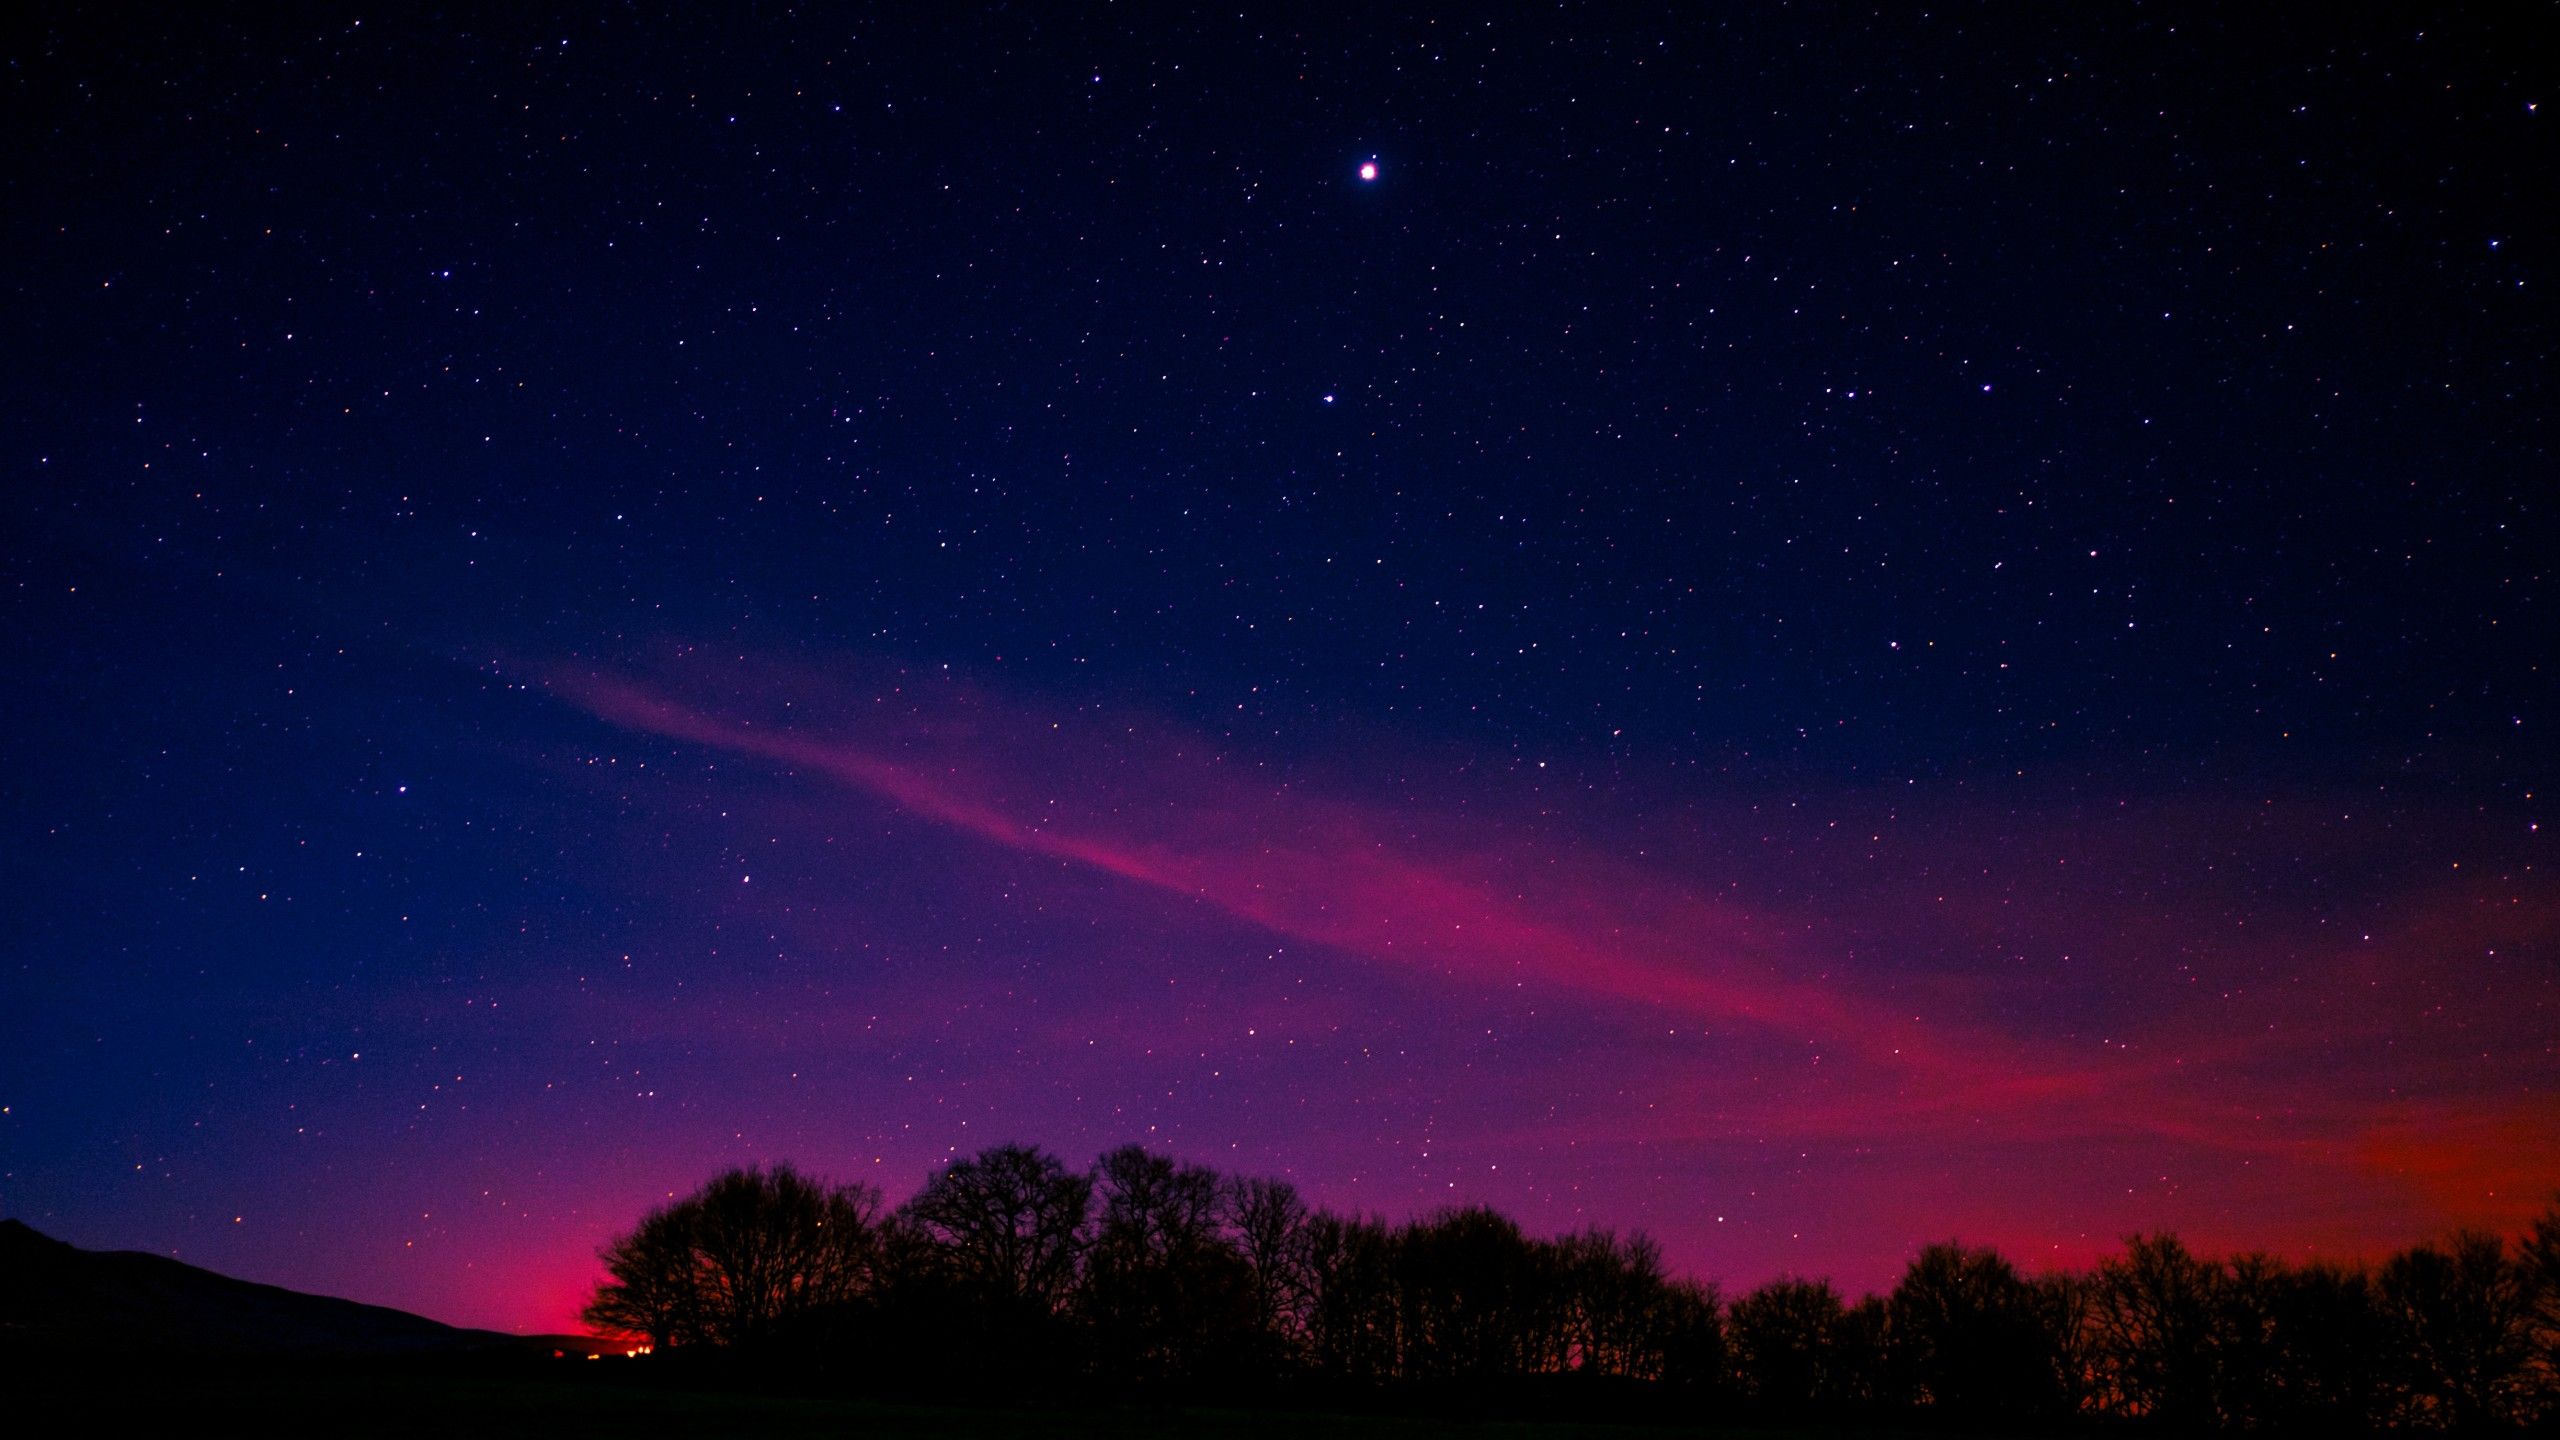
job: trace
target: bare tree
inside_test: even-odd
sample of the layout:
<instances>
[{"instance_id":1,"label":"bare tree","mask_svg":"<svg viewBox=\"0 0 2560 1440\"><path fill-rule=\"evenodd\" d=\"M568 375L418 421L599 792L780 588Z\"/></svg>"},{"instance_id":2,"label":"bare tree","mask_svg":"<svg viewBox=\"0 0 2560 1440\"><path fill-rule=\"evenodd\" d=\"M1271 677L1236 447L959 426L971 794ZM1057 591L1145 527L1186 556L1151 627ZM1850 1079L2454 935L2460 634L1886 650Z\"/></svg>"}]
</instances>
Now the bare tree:
<instances>
[{"instance_id":1,"label":"bare tree","mask_svg":"<svg viewBox=\"0 0 2560 1440\"><path fill-rule=\"evenodd\" d=\"M1320 1373L1361 1384L1384 1381L1400 1375L1404 1346L1396 1270L1398 1239L1383 1222L1369 1218L1349 1218L1319 1211L1308 1220L1306 1258L1308 1350Z\"/></svg>"},{"instance_id":2,"label":"bare tree","mask_svg":"<svg viewBox=\"0 0 2560 1440\"><path fill-rule=\"evenodd\" d=\"M1092 1181L1102 1203L1097 1245L1117 1245L1145 1254L1162 1256L1217 1240L1223 1185L1216 1171L1153 1154L1134 1144L1113 1150L1097 1160Z\"/></svg>"},{"instance_id":3,"label":"bare tree","mask_svg":"<svg viewBox=\"0 0 2560 1440\"><path fill-rule=\"evenodd\" d=\"M1250 1178L1233 1182L1227 1192L1227 1218L1239 1250L1252 1273L1254 1310L1263 1332L1284 1348L1295 1349L1304 1339L1312 1282L1309 1274L1310 1210L1293 1185L1281 1180Z\"/></svg>"},{"instance_id":4,"label":"bare tree","mask_svg":"<svg viewBox=\"0 0 2560 1440\"><path fill-rule=\"evenodd\" d=\"M2271 1308L2275 1340L2271 1366L2268 1429L2300 1434L2351 1433L2376 1427L2387 1418L2384 1402L2395 1357L2372 1279L2365 1270L2329 1264L2314 1264L2289 1269L2278 1279Z\"/></svg>"},{"instance_id":5,"label":"bare tree","mask_svg":"<svg viewBox=\"0 0 2560 1440\"><path fill-rule=\"evenodd\" d=\"M2456 1235L2446 1248L2421 1244L2392 1258L2381 1271L2378 1289L2400 1353L2408 1363L2410 1419L2457 1431L2511 1424L2518 1416L2527 1388L2534 1300L2523 1267L2510 1263L2498 1236L2469 1230Z\"/></svg>"},{"instance_id":6,"label":"bare tree","mask_svg":"<svg viewBox=\"0 0 2560 1440\"><path fill-rule=\"evenodd\" d=\"M1842 1387L1837 1355L1846 1310L1840 1295L1828 1281L1783 1277L1753 1290L1734 1302L1727 1315L1727 1336L1740 1389L1747 1398L1773 1412L1794 1413L1835 1402Z\"/></svg>"},{"instance_id":7,"label":"bare tree","mask_svg":"<svg viewBox=\"0 0 2560 1440\"><path fill-rule=\"evenodd\" d=\"M2214 1276L2212 1270L2172 1235L2131 1236L2125 1253L2102 1264L2094 1280L2093 1317L2097 1332L2101 1403L2113 1412L2176 1427L2203 1428L2214 1422L2211 1359Z\"/></svg>"},{"instance_id":8,"label":"bare tree","mask_svg":"<svg viewBox=\"0 0 2560 1440\"><path fill-rule=\"evenodd\" d=\"M1915 1257L1887 1300L1887 1342L1896 1400L1959 1417L2024 1416L2051 1412L2056 1407L2050 1342L2028 1282L1997 1251L1948 1243L1927 1246Z\"/></svg>"},{"instance_id":9,"label":"bare tree","mask_svg":"<svg viewBox=\"0 0 2560 1440\"><path fill-rule=\"evenodd\" d=\"M1729 1386L1731 1367L1720 1294L1714 1284L1683 1279L1667 1282L1657 1304L1653 1326L1661 1367L1658 1378L1664 1385L1691 1397L1719 1397Z\"/></svg>"},{"instance_id":10,"label":"bare tree","mask_svg":"<svg viewBox=\"0 0 2560 1440\"><path fill-rule=\"evenodd\" d=\"M702 1339L702 1316L690 1230L694 1212L689 1201L652 1209L632 1232L609 1241L600 1254L608 1276L581 1313L583 1322L602 1334L637 1336L659 1351Z\"/></svg>"},{"instance_id":11,"label":"bare tree","mask_svg":"<svg viewBox=\"0 0 2560 1440\"><path fill-rule=\"evenodd\" d=\"M609 1274L584 1313L590 1325L646 1336L653 1346L750 1344L768 1339L786 1321L851 1299L863 1292L870 1278L879 1201L876 1192L858 1185L839 1186L803 1176L786 1164L768 1171L754 1168L728 1170L685 1199L649 1214L631 1234L611 1242L602 1253Z\"/></svg>"},{"instance_id":12,"label":"bare tree","mask_svg":"<svg viewBox=\"0 0 2560 1440\"><path fill-rule=\"evenodd\" d=\"M1216 1172L1126 1146L1102 1156L1093 1172L1102 1212L1086 1263L1080 1307L1110 1376L1126 1383L1149 1386L1195 1378L1211 1370L1233 1368L1254 1328L1251 1269L1220 1227L1224 1184Z\"/></svg>"},{"instance_id":13,"label":"bare tree","mask_svg":"<svg viewBox=\"0 0 2560 1440\"><path fill-rule=\"evenodd\" d=\"M2537 1404L2548 1410L2560 1408L2560 1197L2532 1222L2519 1246L2517 1262L2532 1300L2533 1367Z\"/></svg>"},{"instance_id":14,"label":"bare tree","mask_svg":"<svg viewBox=\"0 0 2560 1440\"><path fill-rule=\"evenodd\" d=\"M1613 1231L1595 1227L1556 1241L1549 1247L1561 1286L1562 1363L1580 1372L1644 1379L1657 1379L1663 1371L1665 1342L1661 1322L1668 1284L1658 1244L1640 1231L1622 1239Z\"/></svg>"},{"instance_id":15,"label":"bare tree","mask_svg":"<svg viewBox=\"0 0 2560 1440\"><path fill-rule=\"evenodd\" d=\"M933 1176L902 1210L903 1216L942 1247L949 1266L964 1283L1006 1303L1053 1311L1065 1301L1076 1275L1092 1193L1092 1182L1035 1147L1005 1144L957 1162Z\"/></svg>"},{"instance_id":16,"label":"bare tree","mask_svg":"<svg viewBox=\"0 0 2560 1440\"><path fill-rule=\"evenodd\" d=\"M1889 1295L1849 1302L1827 1281L1782 1277L1725 1305L1714 1286L1671 1277L1651 1239L1597 1227L1544 1239L1483 1206L1443 1210L1400 1225L1314 1210L1284 1181L1244 1180L1126 1145L1079 1174L1039 1149L1008 1144L951 1164L884 1221L874 1191L808 1179L787 1166L726 1171L603 1248L607 1277L585 1312L588 1324L667 1348L755 1346L764 1357L823 1359L839 1380L927 1397L979 1391L1217 1393L1287 1381L1321 1397L1392 1386L1478 1404L1496 1388L1636 1416L1679 1404L1701 1419L1730 1395L1781 1421L1811 1415L1840 1420L1913 1411L1953 1426L2031 1427L2094 1412L2168 1433L2353 1434L2394 1427L2474 1432L2549 1422L2560 1384L2560 1204L2538 1217L2514 1249L2480 1232L2402 1252L2377 1272L2248 1254L2208 1260L2167 1235L2137 1235L2092 1273L2026 1277L1994 1250L1945 1243L1922 1248Z\"/></svg>"},{"instance_id":17,"label":"bare tree","mask_svg":"<svg viewBox=\"0 0 2560 1440\"><path fill-rule=\"evenodd\" d=\"M1529 1242L1512 1220L1489 1208L1473 1206L1443 1211L1407 1226L1395 1245L1394 1283L1399 1301L1400 1370L1404 1378L1422 1380L1478 1380L1561 1367L1561 1358L1545 1353L1562 1327L1540 1324L1554 1290L1542 1248Z\"/></svg>"},{"instance_id":18,"label":"bare tree","mask_svg":"<svg viewBox=\"0 0 2560 1440\"><path fill-rule=\"evenodd\" d=\"M2047 1379L2057 1413L2078 1416L2098 1399L2103 1339L2096 1321L2095 1284L2088 1276L2070 1272L2052 1272L2030 1281L2030 1304L2042 1344L2051 1360Z\"/></svg>"}]
</instances>

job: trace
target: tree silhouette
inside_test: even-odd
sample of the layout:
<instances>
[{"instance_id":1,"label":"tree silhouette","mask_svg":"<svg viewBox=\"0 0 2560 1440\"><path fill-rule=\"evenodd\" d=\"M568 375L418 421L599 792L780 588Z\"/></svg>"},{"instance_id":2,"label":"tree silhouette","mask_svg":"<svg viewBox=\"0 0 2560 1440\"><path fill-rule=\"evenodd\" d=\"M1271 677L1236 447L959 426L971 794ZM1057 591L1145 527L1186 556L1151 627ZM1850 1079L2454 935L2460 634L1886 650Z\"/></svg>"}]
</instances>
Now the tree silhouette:
<instances>
[{"instance_id":1,"label":"tree silhouette","mask_svg":"<svg viewBox=\"0 0 2560 1440\"><path fill-rule=\"evenodd\" d=\"M2386 1378L2395 1359L2371 1278L2363 1269L2316 1263L2286 1271L2275 1278L2270 1308L2275 1336L2265 1428L2288 1433L2348 1433L2381 1424L2385 1417Z\"/></svg>"},{"instance_id":2,"label":"tree silhouette","mask_svg":"<svg viewBox=\"0 0 2560 1440\"><path fill-rule=\"evenodd\" d=\"M1396 1248L1395 1282L1398 1286L1402 1374L1418 1380L1481 1380L1557 1367L1538 1364L1537 1346L1545 1339L1534 1319L1550 1292L1538 1255L1511 1219L1482 1206L1445 1210L1409 1227Z\"/></svg>"},{"instance_id":3,"label":"tree silhouette","mask_svg":"<svg viewBox=\"0 0 2560 1440\"><path fill-rule=\"evenodd\" d=\"M629 1234L610 1240L601 1253L608 1277L581 1313L583 1322L601 1333L642 1337L653 1349L663 1350L702 1339L702 1316L691 1233L693 1210L688 1201L652 1209Z\"/></svg>"},{"instance_id":4,"label":"tree silhouette","mask_svg":"<svg viewBox=\"0 0 2560 1440\"><path fill-rule=\"evenodd\" d=\"M1841 1296L1829 1282L1785 1277L1759 1287L1734 1302L1727 1317L1727 1338L1742 1395L1766 1410L1783 1415L1797 1414L1835 1402L1841 1389L1837 1365L1840 1333L1846 1312Z\"/></svg>"},{"instance_id":5,"label":"tree silhouette","mask_svg":"<svg viewBox=\"0 0 2560 1440\"><path fill-rule=\"evenodd\" d=\"M1310 1210L1295 1188L1283 1180L1250 1178L1233 1182L1226 1194L1228 1224L1251 1275L1251 1296L1254 1318L1274 1357L1303 1358L1308 1332L1308 1311L1315 1289L1310 1267Z\"/></svg>"},{"instance_id":6,"label":"tree silhouette","mask_svg":"<svg viewBox=\"0 0 2560 1440\"><path fill-rule=\"evenodd\" d=\"M1655 1329L1661 1364L1659 1378L1667 1388L1694 1397L1719 1397L1729 1388L1732 1366L1727 1344L1721 1295L1713 1284L1682 1279L1667 1283L1656 1305Z\"/></svg>"},{"instance_id":7,"label":"tree silhouette","mask_svg":"<svg viewBox=\"0 0 2560 1440\"><path fill-rule=\"evenodd\" d=\"M1079 1174L1039 1149L1008 1144L950 1164L885 1220L870 1189L812 1181L788 1167L727 1171L610 1242L587 1322L673 1352L751 1347L764 1375L823 1365L828 1381L916 1395L1150 1396L1269 1394L1328 1405L1562 1405L1625 1418L1708 1420L1735 1401L1774 1421L1924 1422L1966 1431L2127 1422L2128 1433L2350 1434L2392 1428L2477 1432L2560 1420L2560 1205L2544 1212L2511 1251L2498 1237L2470 1232L2398 1253L2378 1269L2284 1262L2262 1253L2203 1258L2169 1235L2137 1235L2093 1272L2024 1276L1997 1251L1950 1242L1921 1248L1888 1294L1848 1302L1828 1281L1782 1277L1725 1304L1715 1286L1670 1276L1652 1239L1598 1227L1541 1239L1485 1206L1445 1209L1399 1225L1315 1209L1284 1181L1229 1179L1206 1167L1126 1145Z\"/></svg>"},{"instance_id":8,"label":"tree silhouette","mask_svg":"<svg viewBox=\"0 0 2560 1440\"><path fill-rule=\"evenodd\" d=\"M2384 1313L2395 1334L2395 1350L2407 1363L2409 1419L2458 1431L2483 1429L2513 1421L2527 1390L2534 1299L2524 1268L2510 1264L2496 1235L2466 1230L2445 1246L2421 1245L2396 1256L2383 1268L2378 1282Z\"/></svg>"},{"instance_id":9,"label":"tree silhouette","mask_svg":"<svg viewBox=\"0 0 2560 1440\"><path fill-rule=\"evenodd\" d=\"M742 1345L768 1340L783 1323L862 1294L870 1279L879 1196L865 1186L833 1186L781 1165L769 1171L751 1168L727 1170L681 1201L650 1213L632 1233L609 1243L602 1254L609 1275L584 1313L589 1325L647 1337L653 1346Z\"/></svg>"},{"instance_id":10,"label":"tree silhouette","mask_svg":"<svg viewBox=\"0 0 2560 1440\"><path fill-rule=\"evenodd\" d=\"M904 1219L940 1245L940 1259L960 1282L994 1303L1052 1313L1065 1302L1077 1274L1093 1183L1038 1148L1004 1144L955 1163L934 1175L901 1212Z\"/></svg>"},{"instance_id":11,"label":"tree silhouette","mask_svg":"<svg viewBox=\"0 0 2560 1440\"><path fill-rule=\"evenodd\" d=\"M2288 1275L2283 1263L2261 1252L2226 1257L2219 1265L2210 1267L2209 1382L2214 1416L2223 1429L2263 1430L2277 1409L2285 1340L2278 1328L2281 1297Z\"/></svg>"},{"instance_id":12,"label":"tree silhouette","mask_svg":"<svg viewBox=\"0 0 2560 1440\"><path fill-rule=\"evenodd\" d=\"M2560 1198L2533 1220L2521 1242L2516 1263L2531 1299L2533 1399L2546 1412L2560 1408Z\"/></svg>"},{"instance_id":13,"label":"tree silhouette","mask_svg":"<svg viewBox=\"0 0 2560 1440\"><path fill-rule=\"evenodd\" d=\"M2091 1278L2077 1273L2058 1272L2040 1276L2029 1282L2031 1311L2050 1365L2046 1377L2055 1412L2075 1416L2094 1407L2099 1395L2103 1340L2096 1319L2096 1284Z\"/></svg>"},{"instance_id":14,"label":"tree silhouette","mask_svg":"<svg viewBox=\"0 0 2560 1440\"><path fill-rule=\"evenodd\" d=\"M1948 1416L1970 1418L2042 1416L2058 1409L2053 1339L2038 1311L2035 1290L1995 1251L1949 1243L1926 1246L1912 1261L1886 1301L1888 1363L1893 1371L1895 1398Z\"/></svg>"},{"instance_id":15,"label":"tree silhouette","mask_svg":"<svg viewBox=\"0 0 2560 1440\"><path fill-rule=\"evenodd\" d=\"M1661 1321L1668 1283L1658 1245L1641 1231L1622 1240L1612 1231L1595 1227L1559 1240L1549 1247L1554 1269L1562 1287L1563 1321L1568 1326L1563 1363L1585 1373L1644 1379L1659 1378L1665 1364Z\"/></svg>"},{"instance_id":16,"label":"tree silhouette","mask_svg":"<svg viewBox=\"0 0 2560 1440\"><path fill-rule=\"evenodd\" d=\"M1002 1144L936 1171L881 1230L881 1283L863 1325L863 1357L881 1389L921 1396L980 1393L993 1384L1028 1393L1051 1392L1089 1373L1089 1329L1070 1314L1087 1240L1092 1180L1035 1147Z\"/></svg>"},{"instance_id":17,"label":"tree silhouette","mask_svg":"<svg viewBox=\"0 0 2560 1440\"><path fill-rule=\"evenodd\" d=\"M1398 1238L1381 1221L1320 1212L1310 1217L1306 1227L1307 1345L1311 1361L1318 1373L1357 1384L1378 1383L1402 1374L1402 1312L1397 1285Z\"/></svg>"},{"instance_id":18,"label":"tree silhouette","mask_svg":"<svg viewBox=\"0 0 2560 1440\"><path fill-rule=\"evenodd\" d=\"M1088 1252L1080 1303L1107 1367L1124 1383L1147 1386L1190 1378L1214 1369L1234 1370L1254 1329L1253 1269L1220 1229L1224 1184L1216 1172L1126 1146L1104 1155L1094 1169L1094 1184L1102 1202L1099 1225Z\"/></svg>"},{"instance_id":19,"label":"tree silhouette","mask_svg":"<svg viewBox=\"0 0 2560 1440\"><path fill-rule=\"evenodd\" d=\"M2204 1428L2214 1420L2211 1353L2214 1277L2210 1268L2170 1235L2135 1235L2128 1241L2126 1253L2100 1265L2092 1293L2101 1404L2119 1414L2152 1420L2171 1427Z\"/></svg>"}]
</instances>

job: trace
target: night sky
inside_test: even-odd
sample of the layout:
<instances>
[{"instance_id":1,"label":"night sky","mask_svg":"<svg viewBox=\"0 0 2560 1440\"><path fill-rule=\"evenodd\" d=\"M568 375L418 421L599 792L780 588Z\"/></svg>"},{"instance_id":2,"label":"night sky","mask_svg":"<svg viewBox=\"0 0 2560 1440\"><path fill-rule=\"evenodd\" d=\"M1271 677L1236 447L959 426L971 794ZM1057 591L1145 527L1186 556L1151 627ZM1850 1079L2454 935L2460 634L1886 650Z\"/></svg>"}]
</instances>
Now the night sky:
<instances>
[{"instance_id":1,"label":"night sky","mask_svg":"<svg viewBox=\"0 0 2560 1440\"><path fill-rule=\"evenodd\" d=\"M6 945L0 968L0 1209L61 1237L505 1328L569 1329L605 1237L727 1164L779 1160L904 1197L949 1156L1020 1139L1084 1160L1130 1140L1392 1217L1480 1200L1545 1233L1599 1222L1657 1233L1675 1267L1745 1286L1787 1270L1878 1288L1927 1240L1997 1243L2030 1268L2089 1262L2138 1227L2292 1256L2369 1254L2465 1223L2510 1226L2560 1186L2560 901L2549 856L2555 693L2553 11L2236 7L1547 7L1421 15L1023 5L575 16L115 6L9 22L0 182Z\"/></svg>"}]
</instances>

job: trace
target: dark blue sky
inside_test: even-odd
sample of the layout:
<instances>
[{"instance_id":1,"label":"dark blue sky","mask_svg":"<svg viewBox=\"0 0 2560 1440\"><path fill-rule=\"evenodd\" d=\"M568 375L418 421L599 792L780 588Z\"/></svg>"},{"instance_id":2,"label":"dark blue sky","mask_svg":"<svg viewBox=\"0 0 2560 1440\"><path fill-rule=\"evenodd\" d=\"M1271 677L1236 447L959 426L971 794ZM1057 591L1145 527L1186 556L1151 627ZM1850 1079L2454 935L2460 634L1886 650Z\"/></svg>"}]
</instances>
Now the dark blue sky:
<instances>
[{"instance_id":1,"label":"dark blue sky","mask_svg":"<svg viewBox=\"0 0 2560 1440\"><path fill-rule=\"evenodd\" d=\"M724 1162L783 1159L905 1193L949 1150L1020 1137L1081 1154L1137 1138L1384 1211L1483 1198L1538 1226L1645 1224L1684 1266L1746 1280L1787 1267L1869 1284L1949 1230L2071 1260L2139 1225L2334 1252L2523 1212L2548 1185L2555 1062L2549 870L2552 342L2548 16L2525 8L2261 20L2204 6L2051 12L1561 7L1505 13L944 11L227 16L135 6L18 21L6 35L7 473L9 957L0 984L0 1207L55 1233L497 1324L564 1325L599 1237Z\"/></svg>"}]
</instances>

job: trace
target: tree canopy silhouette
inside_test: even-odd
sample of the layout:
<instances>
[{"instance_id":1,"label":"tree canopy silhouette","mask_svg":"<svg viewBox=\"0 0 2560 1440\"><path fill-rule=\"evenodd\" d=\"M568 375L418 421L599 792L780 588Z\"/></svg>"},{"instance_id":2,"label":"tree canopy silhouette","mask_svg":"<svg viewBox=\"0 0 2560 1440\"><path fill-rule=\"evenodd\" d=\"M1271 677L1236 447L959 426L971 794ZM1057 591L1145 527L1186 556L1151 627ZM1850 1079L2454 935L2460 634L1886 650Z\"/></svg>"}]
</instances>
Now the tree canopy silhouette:
<instances>
[{"instance_id":1,"label":"tree canopy silhouette","mask_svg":"<svg viewBox=\"0 0 2560 1440\"><path fill-rule=\"evenodd\" d=\"M1887 1341L1896 1366L1892 1382L1915 1402L1954 1415L1981 1418L2036 1415L2057 1409L2051 1338L2033 1286L1995 1251L1947 1242L1923 1248L1886 1300Z\"/></svg>"},{"instance_id":2,"label":"tree canopy silhouette","mask_svg":"<svg viewBox=\"0 0 2560 1440\"><path fill-rule=\"evenodd\" d=\"M812 1180L787 1166L727 1171L611 1242L587 1322L677 1355L744 1351L826 1362L831 1375L884 1389L1222 1396L1300 1385L1330 1400L1401 1389L1449 1405L1548 1394L1659 1416L1935 1420L2000 1429L2103 1419L2174 1433L2340 1434L2395 1428L2482 1432L2560 1417L2560 1205L2545 1213L2514 1246L2479 1232L2406 1249L2377 1267L2197 1255L2171 1234L2136 1235L2092 1272L2026 1276L1995 1250L1949 1242L1920 1247L1889 1294L1850 1301L1825 1280L1785 1276L1726 1301L1716 1286L1670 1276L1649 1237L1595 1228L1543 1239L1481 1205L1441 1210L1400 1224L1313 1208L1285 1181L1239 1178L1129 1145L1080 1172L1036 1147L1001 1145L947 1165L885 1219L875 1191Z\"/></svg>"},{"instance_id":3,"label":"tree canopy silhouette","mask_svg":"<svg viewBox=\"0 0 2560 1440\"><path fill-rule=\"evenodd\" d=\"M655 1347L753 1344L798 1316L850 1301L864 1290L873 1269L879 1196L865 1186L831 1185L779 1164L772 1169L734 1169L718 1175L690 1196L647 1214L633 1232L610 1243L602 1254L608 1277L583 1314L588 1325L644 1337Z\"/></svg>"},{"instance_id":4,"label":"tree canopy silhouette","mask_svg":"<svg viewBox=\"0 0 2560 1440\"><path fill-rule=\"evenodd\" d=\"M1063 1306L1078 1273L1093 1189L1090 1178L1068 1171L1059 1160L1031 1146L1003 1145L955 1163L932 1177L902 1211L902 1216L939 1244L941 1258L964 1284L1003 1304L1046 1310Z\"/></svg>"}]
</instances>

